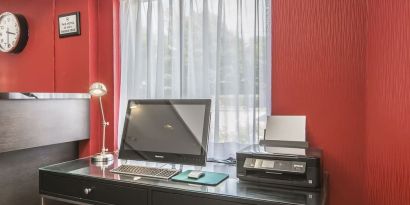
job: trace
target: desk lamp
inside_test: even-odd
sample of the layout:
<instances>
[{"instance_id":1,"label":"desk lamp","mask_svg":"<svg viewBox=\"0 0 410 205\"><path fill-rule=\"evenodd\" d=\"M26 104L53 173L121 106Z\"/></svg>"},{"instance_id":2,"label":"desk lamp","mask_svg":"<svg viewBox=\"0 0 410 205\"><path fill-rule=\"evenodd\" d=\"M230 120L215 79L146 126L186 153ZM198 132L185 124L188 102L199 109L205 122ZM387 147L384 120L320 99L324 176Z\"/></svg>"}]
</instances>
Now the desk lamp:
<instances>
[{"instance_id":1,"label":"desk lamp","mask_svg":"<svg viewBox=\"0 0 410 205\"><path fill-rule=\"evenodd\" d=\"M107 93L107 89L105 85L99 82L94 82L89 88L89 92L92 96L97 97L98 97L99 101L100 108L102 116L103 136L101 153L99 153L92 157L92 161L95 162L107 162L113 160L113 154L109 153L105 146L105 132L106 128L109 124L110 123L105 120L104 110L103 109L101 97L105 95Z\"/></svg>"}]
</instances>

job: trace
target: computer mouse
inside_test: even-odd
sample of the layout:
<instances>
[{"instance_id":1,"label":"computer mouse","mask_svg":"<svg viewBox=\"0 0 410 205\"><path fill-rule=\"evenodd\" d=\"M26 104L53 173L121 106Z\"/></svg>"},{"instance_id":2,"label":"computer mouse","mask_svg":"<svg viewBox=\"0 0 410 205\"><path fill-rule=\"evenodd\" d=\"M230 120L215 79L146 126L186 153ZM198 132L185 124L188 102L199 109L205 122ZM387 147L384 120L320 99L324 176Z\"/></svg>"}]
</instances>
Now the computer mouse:
<instances>
[{"instance_id":1,"label":"computer mouse","mask_svg":"<svg viewBox=\"0 0 410 205\"><path fill-rule=\"evenodd\" d=\"M198 179L204 176L205 174L204 172L196 170L192 170L188 175L188 178L194 179Z\"/></svg>"}]
</instances>

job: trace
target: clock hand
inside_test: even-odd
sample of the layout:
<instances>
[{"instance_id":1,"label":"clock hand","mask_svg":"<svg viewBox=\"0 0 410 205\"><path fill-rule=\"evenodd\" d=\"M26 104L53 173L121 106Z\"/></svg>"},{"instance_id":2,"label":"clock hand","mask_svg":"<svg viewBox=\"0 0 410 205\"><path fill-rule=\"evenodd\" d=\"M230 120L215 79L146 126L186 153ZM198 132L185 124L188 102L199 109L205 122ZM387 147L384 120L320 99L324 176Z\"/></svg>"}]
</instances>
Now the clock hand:
<instances>
[{"instance_id":1,"label":"clock hand","mask_svg":"<svg viewBox=\"0 0 410 205\"><path fill-rule=\"evenodd\" d=\"M7 35L8 34L16 35L16 33L11 33L13 32L6 31Z\"/></svg>"},{"instance_id":2,"label":"clock hand","mask_svg":"<svg viewBox=\"0 0 410 205\"><path fill-rule=\"evenodd\" d=\"M7 43L9 46L9 33L7 32L9 32L8 28L6 32L7 36Z\"/></svg>"}]
</instances>

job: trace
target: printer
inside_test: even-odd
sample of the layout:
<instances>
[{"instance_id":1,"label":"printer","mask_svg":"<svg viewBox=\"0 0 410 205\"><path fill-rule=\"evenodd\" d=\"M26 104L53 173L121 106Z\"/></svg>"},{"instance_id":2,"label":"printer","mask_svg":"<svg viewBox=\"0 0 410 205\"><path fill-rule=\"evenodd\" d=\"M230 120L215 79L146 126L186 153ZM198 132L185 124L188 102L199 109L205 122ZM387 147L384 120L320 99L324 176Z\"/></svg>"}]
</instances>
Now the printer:
<instances>
[{"instance_id":1,"label":"printer","mask_svg":"<svg viewBox=\"0 0 410 205\"><path fill-rule=\"evenodd\" d=\"M267 127L264 138L259 144L249 146L236 153L237 165L237 177L242 180L296 188L320 189L322 178L322 151L318 149L310 148L309 144L306 140L306 134L305 130L306 120L306 116L269 116L267 120Z\"/></svg>"},{"instance_id":2,"label":"printer","mask_svg":"<svg viewBox=\"0 0 410 205\"><path fill-rule=\"evenodd\" d=\"M313 189L320 188L322 177L322 165L321 158L322 154L321 150L308 148L277 147L262 145L252 145L236 153L237 163L237 177L241 180L249 181L296 188L308 188Z\"/></svg>"}]
</instances>

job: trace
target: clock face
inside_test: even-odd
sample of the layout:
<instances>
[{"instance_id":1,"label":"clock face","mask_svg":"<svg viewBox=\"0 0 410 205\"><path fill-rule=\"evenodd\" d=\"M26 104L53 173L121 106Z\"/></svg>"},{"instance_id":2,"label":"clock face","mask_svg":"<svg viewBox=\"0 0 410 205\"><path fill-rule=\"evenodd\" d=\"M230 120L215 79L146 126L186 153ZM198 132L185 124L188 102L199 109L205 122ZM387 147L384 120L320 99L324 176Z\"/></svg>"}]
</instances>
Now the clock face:
<instances>
[{"instance_id":1,"label":"clock face","mask_svg":"<svg viewBox=\"0 0 410 205\"><path fill-rule=\"evenodd\" d=\"M5 52L11 52L15 50L18 45L20 41L21 33L21 29L19 20L16 15L13 14L8 12L7 12L0 14L0 51Z\"/></svg>"}]
</instances>

